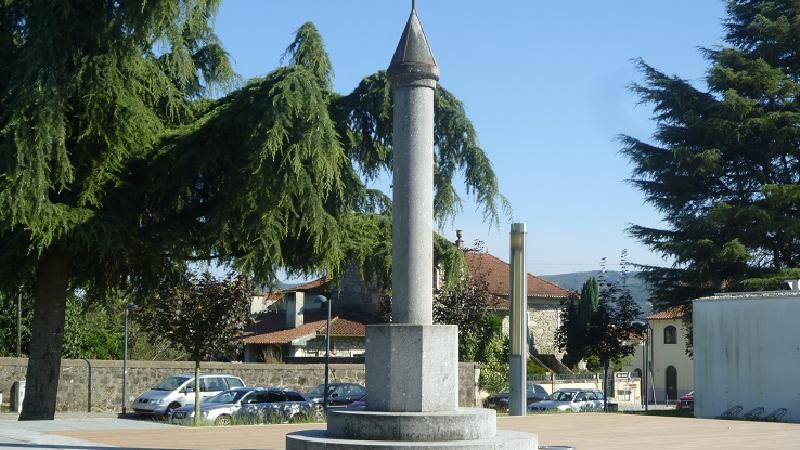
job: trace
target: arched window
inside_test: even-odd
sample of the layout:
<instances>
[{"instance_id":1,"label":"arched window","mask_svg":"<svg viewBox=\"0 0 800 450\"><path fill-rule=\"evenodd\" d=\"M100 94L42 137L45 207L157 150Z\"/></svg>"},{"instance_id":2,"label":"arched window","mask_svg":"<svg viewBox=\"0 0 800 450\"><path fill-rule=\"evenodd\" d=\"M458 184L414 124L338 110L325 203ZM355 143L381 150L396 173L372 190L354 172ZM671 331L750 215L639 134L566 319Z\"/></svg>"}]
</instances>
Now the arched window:
<instances>
[{"instance_id":1,"label":"arched window","mask_svg":"<svg viewBox=\"0 0 800 450\"><path fill-rule=\"evenodd\" d=\"M668 366L666 369L666 392L667 400L677 400L677 369L673 366Z\"/></svg>"},{"instance_id":2,"label":"arched window","mask_svg":"<svg viewBox=\"0 0 800 450\"><path fill-rule=\"evenodd\" d=\"M677 339L676 338L676 328L673 326L667 326L664 330L664 344L676 344Z\"/></svg>"}]
</instances>

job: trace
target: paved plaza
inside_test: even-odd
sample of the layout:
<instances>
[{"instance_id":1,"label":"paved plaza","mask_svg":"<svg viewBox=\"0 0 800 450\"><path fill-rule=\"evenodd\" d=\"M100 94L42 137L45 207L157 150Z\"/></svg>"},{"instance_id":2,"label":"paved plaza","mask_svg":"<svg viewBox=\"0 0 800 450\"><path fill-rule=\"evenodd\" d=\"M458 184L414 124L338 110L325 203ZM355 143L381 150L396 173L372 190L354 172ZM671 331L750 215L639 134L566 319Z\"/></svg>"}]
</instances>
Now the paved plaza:
<instances>
[{"instance_id":1,"label":"paved plaza","mask_svg":"<svg viewBox=\"0 0 800 450\"><path fill-rule=\"evenodd\" d=\"M641 448L670 450L675 449L797 449L800 436L800 424L786 424L635 416L624 414L581 413L577 414L552 414L520 418L506 417L498 418L498 429L538 433L540 445L573 445L579 450L600 450ZM48 449L85 450L112 446L134 449L284 449L284 434L294 431L325 428L322 424L276 425L221 427L181 427L139 420L125 420L109 418L59 419L49 422L19 422L0 419L0 449Z\"/></svg>"}]
</instances>

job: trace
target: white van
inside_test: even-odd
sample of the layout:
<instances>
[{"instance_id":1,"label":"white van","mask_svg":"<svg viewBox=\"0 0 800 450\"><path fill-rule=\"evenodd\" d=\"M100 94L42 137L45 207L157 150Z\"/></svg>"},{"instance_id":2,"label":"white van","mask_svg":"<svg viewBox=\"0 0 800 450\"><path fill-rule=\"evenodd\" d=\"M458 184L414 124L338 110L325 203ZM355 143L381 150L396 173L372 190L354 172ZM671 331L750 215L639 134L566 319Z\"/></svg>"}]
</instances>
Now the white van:
<instances>
[{"instance_id":1,"label":"white van","mask_svg":"<svg viewBox=\"0 0 800 450\"><path fill-rule=\"evenodd\" d=\"M133 402L132 407L133 411L140 414L169 416L172 411L182 406L193 404L195 399L194 384L194 375L185 373L175 375L167 378L139 396ZM226 374L200 374L200 396L202 401L223 391L246 386L241 378Z\"/></svg>"}]
</instances>

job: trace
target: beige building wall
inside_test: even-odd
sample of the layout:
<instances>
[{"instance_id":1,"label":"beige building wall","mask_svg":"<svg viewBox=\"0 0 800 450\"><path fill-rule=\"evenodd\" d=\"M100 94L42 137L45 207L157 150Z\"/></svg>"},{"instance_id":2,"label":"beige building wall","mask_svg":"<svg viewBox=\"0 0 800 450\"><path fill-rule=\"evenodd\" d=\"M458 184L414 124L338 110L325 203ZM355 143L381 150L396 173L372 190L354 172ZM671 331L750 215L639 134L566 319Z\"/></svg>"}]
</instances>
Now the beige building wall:
<instances>
[{"instance_id":1,"label":"beige building wall","mask_svg":"<svg viewBox=\"0 0 800 450\"><path fill-rule=\"evenodd\" d=\"M685 327L681 318L674 319L651 319L650 324L653 333L652 346L653 387L651 392L655 392L656 402L661 403L667 401L667 371L670 366L675 368L677 377L677 398L689 392L694 390L694 372L692 359L686 355L686 346ZM664 335L665 329L671 326L676 328L676 339L674 344L665 344ZM641 361L641 351L636 357Z\"/></svg>"}]
</instances>

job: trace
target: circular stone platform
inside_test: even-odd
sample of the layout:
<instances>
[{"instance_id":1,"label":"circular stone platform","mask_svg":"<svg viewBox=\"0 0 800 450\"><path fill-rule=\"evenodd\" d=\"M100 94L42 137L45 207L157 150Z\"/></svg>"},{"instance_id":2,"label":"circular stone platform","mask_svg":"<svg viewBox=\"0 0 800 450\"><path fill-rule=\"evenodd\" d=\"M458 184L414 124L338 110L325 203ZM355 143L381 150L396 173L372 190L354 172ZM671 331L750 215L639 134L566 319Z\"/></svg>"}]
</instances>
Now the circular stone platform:
<instances>
[{"instance_id":1,"label":"circular stone platform","mask_svg":"<svg viewBox=\"0 0 800 450\"><path fill-rule=\"evenodd\" d=\"M496 415L494 410L478 408L462 408L452 411L426 412L401 412L369 411L362 408L353 408L344 410L330 410L328 418L328 437L342 439L406 441L426 442L431 441L449 441L483 439L495 436L496 430Z\"/></svg>"},{"instance_id":2,"label":"circular stone platform","mask_svg":"<svg viewBox=\"0 0 800 450\"><path fill-rule=\"evenodd\" d=\"M535 436L527 433L508 431L500 431L493 437L474 440L462 440L439 442L397 442L382 440L369 440L337 439L328 436L326 430L311 430L287 434L286 439L286 450L314 450L318 449L331 450L359 449L408 450L460 449L469 450L537 450L538 440Z\"/></svg>"}]
</instances>

